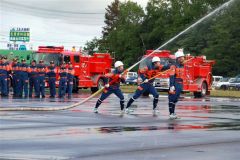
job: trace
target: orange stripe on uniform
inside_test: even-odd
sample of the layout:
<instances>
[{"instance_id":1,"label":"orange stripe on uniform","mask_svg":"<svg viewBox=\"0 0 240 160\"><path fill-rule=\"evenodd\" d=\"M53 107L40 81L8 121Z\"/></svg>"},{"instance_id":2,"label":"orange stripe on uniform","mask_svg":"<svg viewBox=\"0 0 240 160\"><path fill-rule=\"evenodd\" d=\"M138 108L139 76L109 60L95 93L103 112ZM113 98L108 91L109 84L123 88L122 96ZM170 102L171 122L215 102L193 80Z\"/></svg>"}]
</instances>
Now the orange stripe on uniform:
<instances>
[{"instance_id":1,"label":"orange stripe on uniform","mask_svg":"<svg viewBox=\"0 0 240 160\"><path fill-rule=\"evenodd\" d=\"M169 75L170 73L170 77L171 76L175 75L176 71L176 66L172 65L170 68Z\"/></svg>"}]
</instances>

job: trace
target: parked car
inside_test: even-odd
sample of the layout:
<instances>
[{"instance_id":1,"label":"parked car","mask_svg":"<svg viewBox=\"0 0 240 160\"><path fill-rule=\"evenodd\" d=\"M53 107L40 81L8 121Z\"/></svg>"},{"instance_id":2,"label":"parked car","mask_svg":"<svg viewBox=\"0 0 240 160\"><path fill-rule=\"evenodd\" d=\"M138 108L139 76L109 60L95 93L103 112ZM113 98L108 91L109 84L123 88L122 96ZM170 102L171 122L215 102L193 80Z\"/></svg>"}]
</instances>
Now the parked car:
<instances>
[{"instance_id":1,"label":"parked car","mask_svg":"<svg viewBox=\"0 0 240 160\"><path fill-rule=\"evenodd\" d=\"M220 81L221 83L221 81L223 78L223 76L213 76L213 82L212 87L215 88Z\"/></svg>"},{"instance_id":2,"label":"parked car","mask_svg":"<svg viewBox=\"0 0 240 160\"><path fill-rule=\"evenodd\" d=\"M138 76L137 72L128 72L126 78L126 84L137 84L137 80Z\"/></svg>"},{"instance_id":3,"label":"parked car","mask_svg":"<svg viewBox=\"0 0 240 160\"><path fill-rule=\"evenodd\" d=\"M169 78L156 78L154 81L153 86L159 91L167 91L169 88Z\"/></svg>"},{"instance_id":4,"label":"parked car","mask_svg":"<svg viewBox=\"0 0 240 160\"><path fill-rule=\"evenodd\" d=\"M235 78L235 80L229 83L228 88L231 89L237 89L240 84L240 78Z\"/></svg>"},{"instance_id":5,"label":"parked car","mask_svg":"<svg viewBox=\"0 0 240 160\"><path fill-rule=\"evenodd\" d=\"M240 84L237 84L235 88L236 90L240 91Z\"/></svg>"},{"instance_id":6,"label":"parked car","mask_svg":"<svg viewBox=\"0 0 240 160\"><path fill-rule=\"evenodd\" d=\"M229 84L234 81L235 81L235 78L223 78L221 81L216 84L215 89L221 89L225 90L228 89Z\"/></svg>"}]
</instances>

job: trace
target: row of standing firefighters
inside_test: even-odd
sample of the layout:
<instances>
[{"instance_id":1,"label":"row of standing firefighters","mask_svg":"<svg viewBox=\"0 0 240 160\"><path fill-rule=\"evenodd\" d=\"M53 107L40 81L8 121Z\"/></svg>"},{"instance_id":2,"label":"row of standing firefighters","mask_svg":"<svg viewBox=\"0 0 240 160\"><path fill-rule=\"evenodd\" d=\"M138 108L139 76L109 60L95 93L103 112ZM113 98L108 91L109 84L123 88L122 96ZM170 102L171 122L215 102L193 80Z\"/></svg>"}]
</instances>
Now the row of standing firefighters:
<instances>
[{"instance_id":1,"label":"row of standing firefighters","mask_svg":"<svg viewBox=\"0 0 240 160\"><path fill-rule=\"evenodd\" d=\"M174 64L164 66L160 64L160 57L153 57L151 66L148 66L140 70L139 71L139 80L143 83L139 83L138 87L134 94L128 101L126 108L124 106L124 97L120 88L120 82L124 82L126 77L124 74L123 62L119 61L115 62L115 69L112 73L106 74L105 84L105 88L102 94L99 99L98 99L94 108L94 112L98 114L98 108L101 104L107 97L113 93L120 99L120 103L121 113L129 113L133 111L130 107L132 103L142 95L146 91L153 95L154 99L153 100L153 115L158 113L157 107L159 95L156 89L153 85L154 77L160 73L165 70L169 70L170 76L170 85L168 98L169 102L169 115L170 119L175 119L179 118L175 113L175 106L179 98L183 88L183 83L184 69L183 71L184 63L184 54L182 49L179 49L175 54L176 59L176 63Z\"/></svg>"},{"instance_id":2,"label":"row of standing firefighters","mask_svg":"<svg viewBox=\"0 0 240 160\"><path fill-rule=\"evenodd\" d=\"M34 90L34 96L39 99L40 97L45 98L45 80L47 76L50 92L50 98L54 98L56 95L56 77L57 71L59 74L59 82L58 97L61 98L65 97L66 92L69 98L71 98L72 94L74 74L74 70L72 64L65 65L67 64L63 63L60 67L58 72L53 61L51 61L49 66L45 65L43 60L39 60L39 65L34 59L31 63L31 65L26 64L26 60L24 59L21 60L21 64L16 58L10 64L7 60L7 57L4 56L0 58L0 79L1 97L9 97L10 81L10 76L12 77L12 81L13 97L23 97L27 98L27 97L31 98L33 95L33 88Z\"/></svg>"}]
</instances>

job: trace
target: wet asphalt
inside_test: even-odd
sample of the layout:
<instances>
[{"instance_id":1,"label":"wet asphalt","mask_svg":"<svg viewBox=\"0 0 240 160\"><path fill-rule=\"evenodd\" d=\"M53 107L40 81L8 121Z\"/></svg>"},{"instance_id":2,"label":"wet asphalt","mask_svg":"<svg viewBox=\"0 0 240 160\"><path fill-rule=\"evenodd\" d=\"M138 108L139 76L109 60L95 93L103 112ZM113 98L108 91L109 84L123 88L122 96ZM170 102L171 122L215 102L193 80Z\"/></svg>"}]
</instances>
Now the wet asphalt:
<instances>
[{"instance_id":1,"label":"wet asphalt","mask_svg":"<svg viewBox=\"0 0 240 160\"><path fill-rule=\"evenodd\" d=\"M194 99L190 97L182 97L178 105L176 110L181 119L173 120L168 119L167 96L160 96L158 106L160 113L156 116L152 116L152 97L146 98L141 97L137 101L133 103L134 112L129 115L120 115L119 100L113 94L99 107L99 114L92 113L97 97L92 99L86 103L73 109L61 111L30 111L26 112L20 111L0 111L0 159L15 159L24 160L41 159L39 160L92 159L104 160L113 159L118 160L127 159L160 159L169 160L176 159L181 160L185 159L214 160L239 159L240 155L240 99L220 98L214 98ZM0 107L59 107L69 105L80 101L91 95L87 93L81 93L70 99L51 99L47 98L43 99L23 99L1 98ZM125 99L128 100L132 94L125 94Z\"/></svg>"}]
</instances>

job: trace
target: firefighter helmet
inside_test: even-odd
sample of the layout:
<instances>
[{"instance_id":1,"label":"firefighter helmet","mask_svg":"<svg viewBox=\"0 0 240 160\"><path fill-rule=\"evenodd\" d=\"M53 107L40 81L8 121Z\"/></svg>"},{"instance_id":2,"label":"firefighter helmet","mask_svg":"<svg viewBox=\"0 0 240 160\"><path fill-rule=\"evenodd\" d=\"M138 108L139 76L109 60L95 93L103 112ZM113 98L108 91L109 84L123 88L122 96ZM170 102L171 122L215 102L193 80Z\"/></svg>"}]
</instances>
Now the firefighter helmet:
<instances>
[{"instance_id":1,"label":"firefighter helmet","mask_svg":"<svg viewBox=\"0 0 240 160\"><path fill-rule=\"evenodd\" d=\"M152 63L156 62L160 62L160 58L156 56L152 58Z\"/></svg>"},{"instance_id":2,"label":"firefighter helmet","mask_svg":"<svg viewBox=\"0 0 240 160\"><path fill-rule=\"evenodd\" d=\"M177 58L182 57L184 56L183 49L178 49L178 50L175 54L176 59Z\"/></svg>"},{"instance_id":3,"label":"firefighter helmet","mask_svg":"<svg viewBox=\"0 0 240 160\"><path fill-rule=\"evenodd\" d=\"M114 65L115 69L116 68L120 66L123 66L124 64L123 65L122 61L116 61Z\"/></svg>"}]
</instances>

